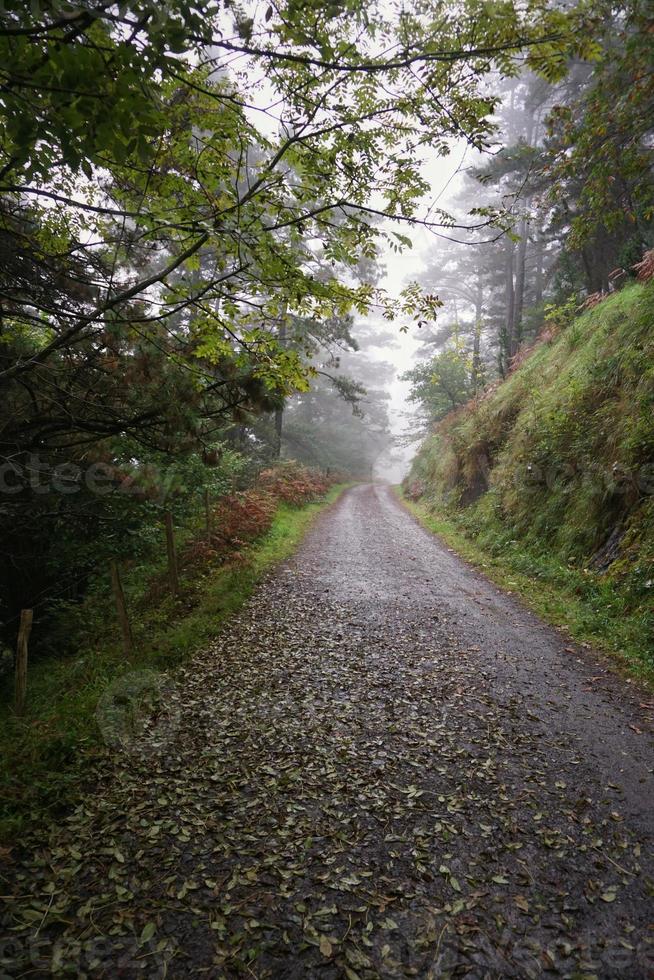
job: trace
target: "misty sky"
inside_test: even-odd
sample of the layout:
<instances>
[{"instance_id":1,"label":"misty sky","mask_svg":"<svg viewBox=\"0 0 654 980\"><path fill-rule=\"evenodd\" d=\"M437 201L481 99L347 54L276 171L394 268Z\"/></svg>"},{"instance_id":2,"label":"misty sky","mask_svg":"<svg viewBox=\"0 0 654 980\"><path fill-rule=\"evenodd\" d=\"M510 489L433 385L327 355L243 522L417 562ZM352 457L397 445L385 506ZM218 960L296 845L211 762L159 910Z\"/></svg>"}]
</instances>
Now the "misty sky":
<instances>
[{"instance_id":1,"label":"misty sky","mask_svg":"<svg viewBox=\"0 0 654 980\"><path fill-rule=\"evenodd\" d=\"M423 227L400 226L397 222L389 222L383 226L389 230L400 231L412 239L413 247L398 254L387 247L380 258L386 267L386 275L380 284L391 294L397 295L408 282L419 278L427 263L431 252L439 241L433 232ZM413 411L411 403L407 401L409 384L399 381L399 376L413 365L416 351L419 344L420 328L411 324L408 333L400 333L400 327L408 320L397 320L390 324L379 318L379 330L384 333L395 332L395 346L384 349L381 356L396 366L396 376L390 390L391 396L390 412L393 435L399 435L407 430L406 413ZM453 144L449 157L441 157L434 154L426 160L423 171L431 186L431 193L424 201L424 211L437 202L439 207L445 210L451 209L453 200L460 188L458 175L461 169L479 161L479 156L467 149L464 140ZM376 468L376 475L396 482L403 476L417 447L416 445L398 450L399 462L380 459ZM443 228L443 234L456 237L456 233ZM372 314L365 319L370 323L376 323Z\"/></svg>"}]
</instances>

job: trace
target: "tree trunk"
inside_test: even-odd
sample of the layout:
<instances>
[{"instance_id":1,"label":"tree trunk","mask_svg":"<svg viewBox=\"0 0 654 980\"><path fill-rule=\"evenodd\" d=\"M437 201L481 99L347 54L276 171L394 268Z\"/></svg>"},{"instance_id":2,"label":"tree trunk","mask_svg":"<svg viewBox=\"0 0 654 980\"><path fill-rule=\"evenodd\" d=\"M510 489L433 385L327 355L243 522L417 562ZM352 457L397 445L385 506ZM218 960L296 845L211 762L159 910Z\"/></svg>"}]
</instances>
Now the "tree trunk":
<instances>
[{"instance_id":1,"label":"tree trunk","mask_svg":"<svg viewBox=\"0 0 654 980\"><path fill-rule=\"evenodd\" d=\"M544 287L544 243L539 230L536 235L535 246L535 305L542 304Z\"/></svg>"},{"instance_id":2,"label":"tree trunk","mask_svg":"<svg viewBox=\"0 0 654 980\"><path fill-rule=\"evenodd\" d=\"M33 609L21 609L20 622L15 660L15 711L19 717L23 715L25 709L27 680L28 643L33 621Z\"/></svg>"},{"instance_id":3,"label":"tree trunk","mask_svg":"<svg viewBox=\"0 0 654 980\"><path fill-rule=\"evenodd\" d=\"M276 459L281 459L283 428L283 416L284 408L282 404L275 412L274 426L275 428L275 445L274 450ZM280 347L285 348L287 339L286 328L286 307L284 307L278 333L278 340Z\"/></svg>"},{"instance_id":4,"label":"tree trunk","mask_svg":"<svg viewBox=\"0 0 654 980\"><path fill-rule=\"evenodd\" d=\"M513 241L507 238L505 252L505 305L506 321L504 338L500 338L503 349L505 369L509 367L513 349L515 318L514 264L514 257L515 245Z\"/></svg>"},{"instance_id":5,"label":"tree trunk","mask_svg":"<svg viewBox=\"0 0 654 980\"><path fill-rule=\"evenodd\" d=\"M282 439L283 429L283 408L280 407L275 410L275 456L277 459L281 458Z\"/></svg>"},{"instance_id":6,"label":"tree trunk","mask_svg":"<svg viewBox=\"0 0 654 980\"><path fill-rule=\"evenodd\" d=\"M473 386L475 395L481 385L481 369L480 348L482 325L483 295L483 280L481 270L478 266L475 301L475 320L473 346L472 373Z\"/></svg>"},{"instance_id":7,"label":"tree trunk","mask_svg":"<svg viewBox=\"0 0 654 980\"><path fill-rule=\"evenodd\" d=\"M517 353L523 338L523 331L522 320L524 305L526 256L528 243L528 221L524 218L521 219L519 232L521 237L518 247L517 255L515 288L513 341L511 353L512 358Z\"/></svg>"}]
</instances>

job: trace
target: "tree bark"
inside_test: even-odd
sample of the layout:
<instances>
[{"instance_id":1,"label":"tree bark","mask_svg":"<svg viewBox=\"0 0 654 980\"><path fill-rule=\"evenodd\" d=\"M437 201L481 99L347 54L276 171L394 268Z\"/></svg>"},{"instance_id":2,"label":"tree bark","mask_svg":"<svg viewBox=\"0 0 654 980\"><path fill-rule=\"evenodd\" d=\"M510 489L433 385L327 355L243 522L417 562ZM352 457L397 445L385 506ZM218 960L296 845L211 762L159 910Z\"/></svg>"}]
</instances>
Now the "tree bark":
<instances>
[{"instance_id":1,"label":"tree bark","mask_svg":"<svg viewBox=\"0 0 654 980\"><path fill-rule=\"evenodd\" d=\"M280 460L281 456L283 431L283 416L284 408L283 405L275 410L275 417L274 421L275 429L275 457ZM282 319L279 326L278 335L278 340L280 347L285 348L287 339L286 324L286 308L284 307L282 314Z\"/></svg>"},{"instance_id":2,"label":"tree bark","mask_svg":"<svg viewBox=\"0 0 654 980\"><path fill-rule=\"evenodd\" d=\"M480 349L482 325L483 297L483 279L481 269L478 265L475 299L475 320L473 344L472 377L475 395L481 385L481 366Z\"/></svg>"},{"instance_id":3,"label":"tree bark","mask_svg":"<svg viewBox=\"0 0 654 980\"><path fill-rule=\"evenodd\" d=\"M506 320L504 342L500 344L504 349L504 366L505 370L509 368L512 354L515 320L514 262L515 243L507 237L505 252L505 308Z\"/></svg>"},{"instance_id":4,"label":"tree bark","mask_svg":"<svg viewBox=\"0 0 654 980\"><path fill-rule=\"evenodd\" d=\"M524 305L526 259L528 242L528 223L526 218L522 218L520 224L519 231L521 238L518 246L516 268L514 310L514 321L511 356L515 356L522 342L523 328L522 321Z\"/></svg>"},{"instance_id":5,"label":"tree bark","mask_svg":"<svg viewBox=\"0 0 654 980\"><path fill-rule=\"evenodd\" d=\"M22 609L21 611L15 663L15 711L19 717L24 714L26 698L27 680L28 642L32 626L33 614L33 609Z\"/></svg>"},{"instance_id":6,"label":"tree bark","mask_svg":"<svg viewBox=\"0 0 654 980\"><path fill-rule=\"evenodd\" d=\"M536 305L542 304L544 287L544 242L539 230L536 235L535 246L535 301Z\"/></svg>"}]
</instances>

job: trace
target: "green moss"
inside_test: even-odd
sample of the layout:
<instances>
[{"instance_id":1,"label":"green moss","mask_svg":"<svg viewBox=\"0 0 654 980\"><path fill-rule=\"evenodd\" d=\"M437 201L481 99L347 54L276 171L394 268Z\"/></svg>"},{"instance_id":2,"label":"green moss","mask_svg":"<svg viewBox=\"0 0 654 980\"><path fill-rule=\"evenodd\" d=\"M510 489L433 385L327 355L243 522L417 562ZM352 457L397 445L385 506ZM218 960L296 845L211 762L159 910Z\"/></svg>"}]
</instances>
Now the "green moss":
<instances>
[{"instance_id":1,"label":"green moss","mask_svg":"<svg viewBox=\"0 0 654 980\"><path fill-rule=\"evenodd\" d=\"M620 654L635 672L651 674L654 645L654 517L654 284L628 286L573 321L551 341L542 343L508 379L483 399L442 422L421 448L407 482L423 489L422 509L483 561L491 561L495 570L525 576L523 595L546 583L562 591L558 600L548 597L562 623ZM617 559L600 571L594 558L614 532L623 534Z\"/></svg>"},{"instance_id":2,"label":"green moss","mask_svg":"<svg viewBox=\"0 0 654 980\"><path fill-rule=\"evenodd\" d=\"M94 718L98 701L110 682L131 670L170 670L202 649L219 632L222 624L243 604L266 572L276 563L292 554L319 511L335 500L345 487L333 487L323 500L300 508L284 505L279 507L270 530L231 564L208 569L186 582L177 602L166 596L147 608L140 607L138 621L134 617L135 652L130 662L125 660L112 614L101 618L91 597L76 618L88 616L83 643L71 656L45 658L32 664L29 671L26 716L17 719L12 710L12 691L7 680L0 705L0 840L7 842L30 827L55 818L75 802L94 768L107 755ZM152 569L132 570L128 592L131 596L142 595L145 584L142 577Z\"/></svg>"}]
</instances>

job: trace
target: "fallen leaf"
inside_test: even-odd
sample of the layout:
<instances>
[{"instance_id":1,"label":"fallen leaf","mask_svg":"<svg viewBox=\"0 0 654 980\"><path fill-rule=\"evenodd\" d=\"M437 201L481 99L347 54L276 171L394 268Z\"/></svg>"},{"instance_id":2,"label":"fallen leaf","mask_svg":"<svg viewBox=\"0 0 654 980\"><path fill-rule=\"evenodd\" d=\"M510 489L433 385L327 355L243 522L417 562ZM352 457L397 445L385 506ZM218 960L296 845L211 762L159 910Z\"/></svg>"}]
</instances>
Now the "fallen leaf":
<instances>
[{"instance_id":1,"label":"fallen leaf","mask_svg":"<svg viewBox=\"0 0 654 980\"><path fill-rule=\"evenodd\" d=\"M140 936L140 943L143 944L147 943L154 935L156 931L156 926L154 922L150 921L144 926Z\"/></svg>"}]
</instances>

